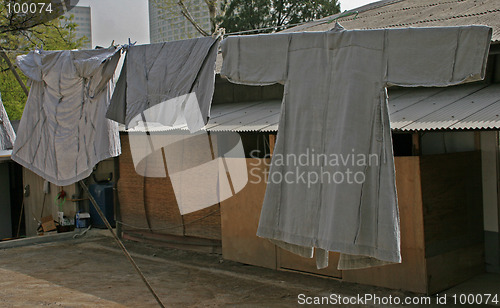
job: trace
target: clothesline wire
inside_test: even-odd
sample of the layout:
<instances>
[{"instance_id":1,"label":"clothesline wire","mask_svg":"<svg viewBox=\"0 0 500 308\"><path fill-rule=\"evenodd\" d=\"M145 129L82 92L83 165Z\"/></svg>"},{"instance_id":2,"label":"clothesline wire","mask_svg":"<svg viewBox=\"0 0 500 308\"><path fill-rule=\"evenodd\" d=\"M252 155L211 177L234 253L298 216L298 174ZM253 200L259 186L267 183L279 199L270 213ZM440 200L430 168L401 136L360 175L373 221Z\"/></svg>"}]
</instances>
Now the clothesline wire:
<instances>
[{"instance_id":1,"label":"clothesline wire","mask_svg":"<svg viewBox=\"0 0 500 308\"><path fill-rule=\"evenodd\" d=\"M235 35L239 35L240 34L257 32L265 30L269 30L273 29L284 28L281 30L284 30L289 27L302 25L308 23L312 22L310 21L307 21L298 23L291 24L278 26L274 26L255 29L227 33L224 34L224 37ZM12 50L0 50L6 53L27 53L31 51L29 50L24 50L14 49ZM327 21L320 21L325 23L329 21Z\"/></svg>"},{"instance_id":2,"label":"clothesline wire","mask_svg":"<svg viewBox=\"0 0 500 308\"><path fill-rule=\"evenodd\" d=\"M228 36L242 34L247 33L258 32L258 31L274 29L283 28L285 28L281 30L285 30L285 29L293 26L297 26L313 22L317 22L319 24L315 24L317 25L325 23L329 23L334 21L338 21L340 19L344 17L348 17L354 14L356 14L357 17L358 11L346 11L338 14L340 14L340 15L336 17L331 18L327 20L319 19L320 20L305 21L297 23L278 26L274 26L262 28L247 30L228 33L227 33L223 36ZM350 15L345 15L348 14Z\"/></svg>"},{"instance_id":3,"label":"clothesline wire","mask_svg":"<svg viewBox=\"0 0 500 308\"><path fill-rule=\"evenodd\" d=\"M281 28L289 28L289 27L302 25L308 23L312 22L310 21L307 21L303 22L292 24L278 26L274 26L262 28L247 30L228 33L227 33L223 36L228 36L242 34L247 33L258 32L258 31L274 29ZM328 21L323 21L326 22Z\"/></svg>"}]
</instances>

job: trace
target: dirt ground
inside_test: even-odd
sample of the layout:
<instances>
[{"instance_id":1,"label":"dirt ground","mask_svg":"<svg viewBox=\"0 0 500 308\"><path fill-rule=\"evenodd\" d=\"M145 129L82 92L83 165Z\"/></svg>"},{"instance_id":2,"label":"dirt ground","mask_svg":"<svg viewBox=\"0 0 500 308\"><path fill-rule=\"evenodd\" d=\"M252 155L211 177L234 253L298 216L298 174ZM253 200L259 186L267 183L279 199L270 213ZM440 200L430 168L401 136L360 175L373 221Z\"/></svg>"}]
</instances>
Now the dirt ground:
<instances>
[{"instance_id":1,"label":"dirt ground","mask_svg":"<svg viewBox=\"0 0 500 308\"><path fill-rule=\"evenodd\" d=\"M155 300L125 257L111 238L94 232L80 239L54 242L0 250L0 307L29 307L38 306L71 307L157 307ZM341 282L330 279L289 272L275 271L222 260L221 256L167 249L126 240L125 244L161 299L167 307L257 307L282 307L297 306L299 293L305 296L329 296L333 294L344 296L355 296L368 293L380 296L416 296L410 293ZM368 303L355 305L361 307L375 306Z\"/></svg>"}]
</instances>

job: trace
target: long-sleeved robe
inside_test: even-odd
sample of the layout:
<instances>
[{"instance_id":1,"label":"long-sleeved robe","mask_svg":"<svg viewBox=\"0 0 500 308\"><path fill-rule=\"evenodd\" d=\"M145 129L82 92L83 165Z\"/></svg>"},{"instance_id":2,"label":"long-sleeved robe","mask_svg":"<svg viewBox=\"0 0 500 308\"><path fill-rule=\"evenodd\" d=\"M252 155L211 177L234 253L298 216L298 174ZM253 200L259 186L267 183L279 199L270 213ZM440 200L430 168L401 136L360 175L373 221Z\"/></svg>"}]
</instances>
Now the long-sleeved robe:
<instances>
[{"instance_id":1,"label":"long-sleeved robe","mask_svg":"<svg viewBox=\"0 0 500 308\"><path fill-rule=\"evenodd\" d=\"M224 60L221 74L236 83L253 85L284 84L285 89L278 135L257 235L272 240L281 247L304 256L312 257L313 247L317 248L317 264L319 268L327 266L328 251L341 252L339 269L351 269L401 262L399 218L396 193L394 164L386 87L390 85L409 86L447 86L483 79L491 36L491 29L483 26L365 30L345 30L339 26L331 31L229 37L222 42L222 49Z\"/></svg>"}]
</instances>

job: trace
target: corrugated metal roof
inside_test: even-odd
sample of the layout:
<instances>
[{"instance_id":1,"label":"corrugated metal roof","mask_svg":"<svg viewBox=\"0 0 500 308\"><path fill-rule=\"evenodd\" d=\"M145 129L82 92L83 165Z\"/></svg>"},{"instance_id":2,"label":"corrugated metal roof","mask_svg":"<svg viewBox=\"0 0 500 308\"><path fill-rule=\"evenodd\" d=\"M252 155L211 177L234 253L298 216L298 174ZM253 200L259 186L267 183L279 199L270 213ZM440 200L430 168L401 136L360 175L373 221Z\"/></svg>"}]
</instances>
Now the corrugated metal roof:
<instances>
[{"instance_id":1,"label":"corrugated metal roof","mask_svg":"<svg viewBox=\"0 0 500 308\"><path fill-rule=\"evenodd\" d=\"M240 132L257 131L279 122L279 118L281 107L281 101L263 101L259 102L246 103L248 107L242 108L234 112L230 112L219 115L216 114L218 109L226 107L230 107L235 104L213 105L215 114L211 112L211 118L205 129L209 131L236 131Z\"/></svg>"},{"instance_id":2,"label":"corrugated metal roof","mask_svg":"<svg viewBox=\"0 0 500 308\"><path fill-rule=\"evenodd\" d=\"M393 130L407 131L418 130L476 129L500 129L500 84L487 85L483 84L470 84L444 88L435 88L436 92L430 92L425 88L416 88L407 93L395 98L391 96L393 92L398 92L399 90L391 91L389 94L390 114L391 126ZM413 104L408 104L409 101L413 101Z\"/></svg>"},{"instance_id":3,"label":"corrugated metal roof","mask_svg":"<svg viewBox=\"0 0 500 308\"><path fill-rule=\"evenodd\" d=\"M500 0L395 0L391 1L386 0L375 2L350 11L358 11L358 16L353 15L341 18L338 18L339 14L327 17L323 19L288 29L283 32L322 31L327 31L334 27L334 23L328 23L336 18L339 23L346 29L368 29L402 27L422 27L445 26L472 25L487 25L493 28L492 41L500 41Z\"/></svg>"},{"instance_id":4,"label":"corrugated metal roof","mask_svg":"<svg viewBox=\"0 0 500 308\"><path fill-rule=\"evenodd\" d=\"M281 108L281 101L276 100L264 101L238 103L218 104L212 105L210 122L203 129L207 131L220 132L228 131L239 132L257 132L261 131L270 132L277 131ZM180 125L170 127L155 123L148 123L146 128L144 124L140 123L139 125L126 131L130 133L150 131L148 132L163 132L175 130L188 131L187 125Z\"/></svg>"},{"instance_id":5,"label":"corrugated metal roof","mask_svg":"<svg viewBox=\"0 0 500 308\"><path fill-rule=\"evenodd\" d=\"M398 88L389 90L389 102L391 129L399 131L442 130L454 129L458 130L481 129L500 129L500 84L487 85L482 83L477 83L443 88ZM213 104L211 112L211 118L204 130L215 132L231 131L236 132L277 132L280 116L281 100L249 102L222 104ZM149 123L147 128L142 124L126 132L132 133L137 132L164 132L176 130L187 131L187 125L181 125L170 127L154 123Z\"/></svg>"},{"instance_id":6,"label":"corrugated metal roof","mask_svg":"<svg viewBox=\"0 0 500 308\"><path fill-rule=\"evenodd\" d=\"M420 119L426 116L430 113L434 112L442 108L448 104L464 97L477 89L484 87L479 85L465 85L467 86L455 87L453 91L447 91L443 88L435 88L437 93L424 97L420 96L418 101L415 101L415 103L404 108L399 108L405 100L407 96L411 97L414 92L426 93L418 89L413 89L413 91L406 91L396 90L390 92L390 101L389 101L391 113L390 117L392 129L401 129L411 124L416 120ZM404 92L405 94L401 96L395 96L399 92Z\"/></svg>"}]
</instances>

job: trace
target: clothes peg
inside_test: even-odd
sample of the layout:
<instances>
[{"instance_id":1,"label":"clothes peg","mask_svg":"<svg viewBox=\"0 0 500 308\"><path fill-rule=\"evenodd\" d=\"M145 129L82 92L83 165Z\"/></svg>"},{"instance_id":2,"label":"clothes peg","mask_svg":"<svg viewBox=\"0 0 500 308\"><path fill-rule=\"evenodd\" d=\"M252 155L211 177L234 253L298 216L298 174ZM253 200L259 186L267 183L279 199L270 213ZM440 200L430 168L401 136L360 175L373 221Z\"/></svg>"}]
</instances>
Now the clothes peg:
<instances>
[{"instance_id":1,"label":"clothes peg","mask_svg":"<svg viewBox=\"0 0 500 308\"><path fill-rule=\"evenodd\" d=\"M132 43L130 38L128 38L128 44L123 45L122 48L123 50L121 51L125 51L127 50L131 47L135 45L136 45L137 41L136 41L133 43Z\"/></svg>"},{"instance_id":2,"label":"clothes peg","mask_svg":"<svg viewBox=\"0 0 500 308\"><path fill-rule=\"evenodd\" d=\"M226 29L222 27L220 29L218 25L217 25L215 30L213 34L212 33L212 37L214 37L216 39L220 38L224 38Z\"/></svg>"},{"instance_id":3,"label":"clothes peg","mask_svg":"<svg viewBox=\"0 0 500 308\"><path fill-rule=\"evenodd\" d=\"M129 37L128 39L128 44L130 47L136 45L137 41L136 41L133 43L131 43L131 39Z\"/></svg>"}]
</instances>

